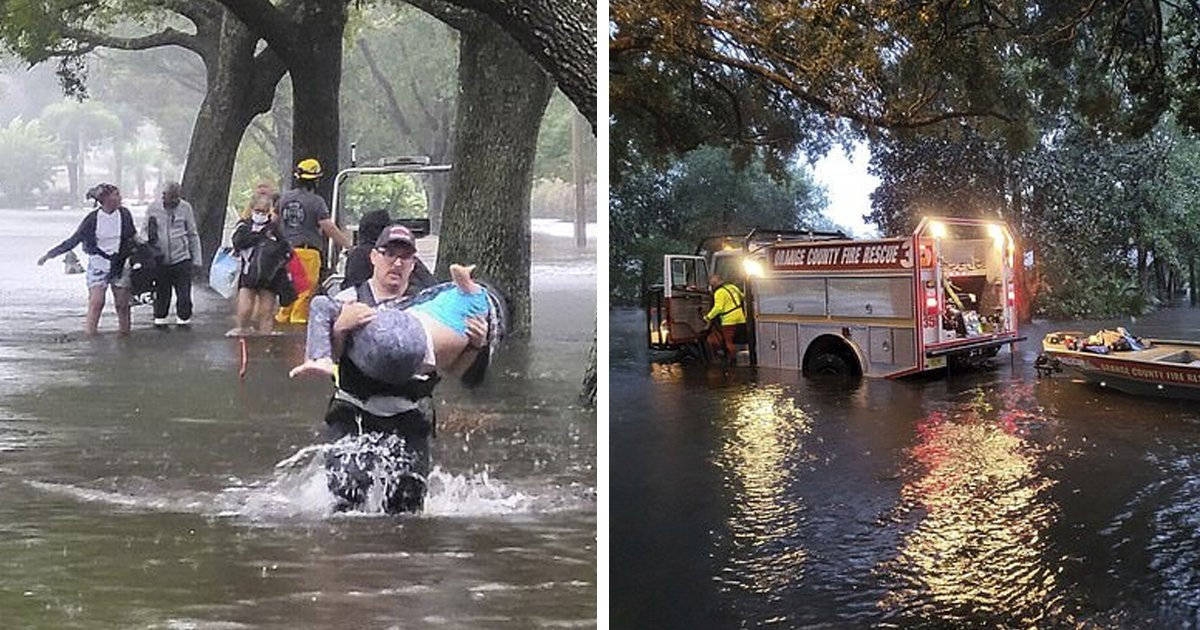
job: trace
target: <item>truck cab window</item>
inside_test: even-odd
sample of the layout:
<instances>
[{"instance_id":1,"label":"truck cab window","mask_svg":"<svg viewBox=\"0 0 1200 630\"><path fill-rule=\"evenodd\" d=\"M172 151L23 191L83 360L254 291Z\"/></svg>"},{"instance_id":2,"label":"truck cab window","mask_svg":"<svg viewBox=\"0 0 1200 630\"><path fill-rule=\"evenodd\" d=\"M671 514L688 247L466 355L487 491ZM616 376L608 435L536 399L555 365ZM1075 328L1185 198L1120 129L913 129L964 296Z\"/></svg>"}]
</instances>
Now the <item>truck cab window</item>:
<instances>
[{"instance_id":1,"label":"truck cab window","mask_svg":"<svg viewBox=\"0 0 1200 630\"><path fill-rule=\"evenodd\" d=\"M698 268L697 260L681 259L671 260L671 281L673 289L698 291L705 290L707 283L706 279L701 277L703 270Z\"/></svg>"}]
</instances>

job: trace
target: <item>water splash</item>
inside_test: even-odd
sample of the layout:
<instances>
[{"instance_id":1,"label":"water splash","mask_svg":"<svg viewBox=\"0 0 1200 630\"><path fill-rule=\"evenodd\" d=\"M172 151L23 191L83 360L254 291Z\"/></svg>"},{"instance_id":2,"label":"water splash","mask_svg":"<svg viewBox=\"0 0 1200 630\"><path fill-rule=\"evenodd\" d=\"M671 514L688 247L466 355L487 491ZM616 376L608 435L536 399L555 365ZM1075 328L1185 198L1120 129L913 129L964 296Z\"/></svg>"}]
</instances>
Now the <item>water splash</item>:
<instances>
[{"instance_id":1,"label":"water splash","mask_svg":"<svg viewBox=\"0 0 1200 630\"><path fill-rule=\"evenodd\" d=\"M149 480L126 480L113 489L31 480L25 483L41 491L69 497L82 502L107 504L123 509L200 514L275 526L287 522L300 524L332 518L395 517L383 511L384 489L372 489L360 509L343 512L336 511L338 499L329 489L326 462L328 457L345 454L348 449L359 448L382 460L373 474L384 475L411 464L407 456L395 457L395 444L384 438L358 436L354 439L304 447L276 464L272 477L257 481L228 478L225 487L216 492L171 490ZM538 514L594 508L594 490L589 488L548 486L543 482L533 485L498 479L487 465L482 470L458 473L435 466L427 477L428 491L423 511L420 515L407 514L404 518L450 517L455 518Z\"/></svg>"}]
</instances>

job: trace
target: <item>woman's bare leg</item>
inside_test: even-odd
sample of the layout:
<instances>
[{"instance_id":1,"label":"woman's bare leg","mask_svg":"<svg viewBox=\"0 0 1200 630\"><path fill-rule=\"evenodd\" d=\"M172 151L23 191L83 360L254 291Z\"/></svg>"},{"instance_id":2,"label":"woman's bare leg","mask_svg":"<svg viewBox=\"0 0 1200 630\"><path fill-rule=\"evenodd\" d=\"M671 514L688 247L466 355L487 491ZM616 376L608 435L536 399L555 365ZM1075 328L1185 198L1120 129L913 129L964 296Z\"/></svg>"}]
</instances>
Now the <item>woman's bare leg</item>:
<instances>
[{"instance_id":1,"label":"woman's bare leg","mask_svg":"<svg viewBox=\"0 0 1200 630\"><path fill-rule=\"evenodd\" d=\"M89 295L85 329L87 335L95 335L98 330L98 325L103 308L105 304L105 297L106 285L95 286L89 287Z\"/></svg>"},{"instance_id":2,"label":"woman's bare leg","mask_svg":"<svg viewBox=\"0 0 1200 630\"><path fill-rule=\"evenodd\" d=\"M119 288L113 285L112 290L119 323L119 335L129 335L131 331L131 290L128 288Z\"/></svg>"},{"instance_id":3,"label":"woman's bare leg","mask_svg":"<svg viewBox=\"0 0 1200 630\"><path fill-rule=\"evenodd\" d=\"M227 336L240 336L246 334L254 309L256 298L256 293L253 289L245 288L238 289L235 317L235 327L231 330L227 332Z\"/></svg>"},{"instance_id":4,"label":"woman's bare leg","mask_svg":"<svg viewBox=\"0 0 1200 630\"><path fill-rule=\"evenodd\" d=\"M258 325L258 332L261 334L271 334L275 323L276 305L276 296L271 290L261 289L256 292L256 303L255 308Z\"/></svg>"}]
</instances>

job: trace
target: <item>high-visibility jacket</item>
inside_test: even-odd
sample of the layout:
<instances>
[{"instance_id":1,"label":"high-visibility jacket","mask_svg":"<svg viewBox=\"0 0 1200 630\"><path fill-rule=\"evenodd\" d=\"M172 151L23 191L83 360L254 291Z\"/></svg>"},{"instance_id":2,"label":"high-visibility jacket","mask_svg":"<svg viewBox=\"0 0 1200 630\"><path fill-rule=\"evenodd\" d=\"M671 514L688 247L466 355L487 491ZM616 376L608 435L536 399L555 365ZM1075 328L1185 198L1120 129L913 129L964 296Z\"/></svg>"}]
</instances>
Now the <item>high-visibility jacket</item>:
<instances>
[{"instance_id":1,"label":"high-visibility jacket","mask_svg":"<svg viewBox=\"0 0 1200 630\"><path fill-rule=\"evenodd\" d=\"M742 324L746 322L743 293L737 286L731 283L726 283L717 288L714 292L714 305L705 318L711 321L719 317L719 323L724 326Z\"/></svg>"}]
</instances>

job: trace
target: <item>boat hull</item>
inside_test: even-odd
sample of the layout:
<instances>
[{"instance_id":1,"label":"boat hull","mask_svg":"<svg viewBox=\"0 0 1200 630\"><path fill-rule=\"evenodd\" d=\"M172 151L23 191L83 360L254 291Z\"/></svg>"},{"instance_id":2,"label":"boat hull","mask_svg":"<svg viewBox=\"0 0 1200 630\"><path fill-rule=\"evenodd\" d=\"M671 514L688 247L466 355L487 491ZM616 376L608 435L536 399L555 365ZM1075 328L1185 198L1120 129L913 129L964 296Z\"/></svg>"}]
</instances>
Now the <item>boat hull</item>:
<instances>
[{"instance_id":1,"label":"boat hull","mask_svg":"<svg viewBox=\"0 0 1200 630\"><path fill-rule=\"evenodd\" d=\"M1101 386L1136 395L1193 400L1200 400L1200 364L1179 363L1170 361L1172 357L1200 354L1200 344L1181 342L1156 342L1152 340L1152 349L1125 353L1115 352L1107 355L1071 350L1045 342L1043 346L1044 354L1056 360L1061 367Z\"/></svg>"}]
</instances>

